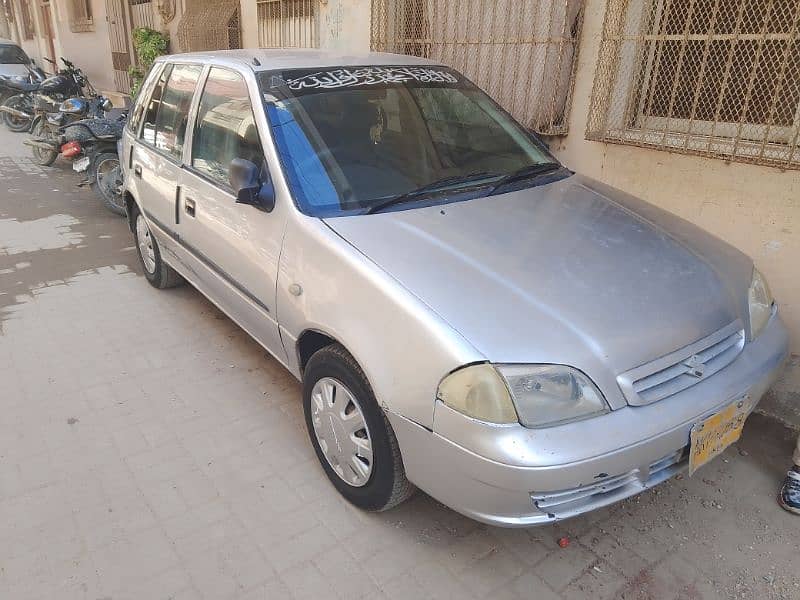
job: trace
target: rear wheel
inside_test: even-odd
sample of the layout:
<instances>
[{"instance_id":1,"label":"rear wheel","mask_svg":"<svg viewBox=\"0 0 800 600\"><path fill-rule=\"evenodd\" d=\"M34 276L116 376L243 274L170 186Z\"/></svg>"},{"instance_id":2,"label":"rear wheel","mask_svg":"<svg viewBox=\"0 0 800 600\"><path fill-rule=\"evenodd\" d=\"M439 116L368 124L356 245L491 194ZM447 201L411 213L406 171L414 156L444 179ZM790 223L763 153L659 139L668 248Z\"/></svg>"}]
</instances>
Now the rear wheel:
<instances>
[{"instance_id":1,"label":"rear wheel","mask_svg":"<svg viewBox=\"0 0 800 600\"><path fill-rule=\"evenodd\" d=\"M20 132L29 131L31 124L31 119L13 115L6 112L1 112L4 125L11 131L16 132ZM6 100L2 105L16 110L20 110L24 112L30 112L30 108L24 96L20 95L14 95Z\"/></svg>"},{"instance_id":2,"label":"rear wheel","mask_svg":"<svg viewBox=\"0 0 800 600\"><path fill-rule=\"evenodd\" d=\"M390 424L375 398L368 380L354 358L340 344L332 344L316 352L309 360L304 372L303 385L304 412L309 436L318 458L330 481L349 502L365 510L380 511L389 509L401 503L411 496L415 489L406 477L398 444Z\"/></svg>"},{"instance_id":3,"label":"rear wheel","mask_svg":"<svg viewBox=\"0 0 800 600\"><path fill-rule=\"evenodd\" d=\"M105 207L110 211L121 216L126 215L124 198L122 192L122 174L117 153L113 152L103 152L94 157L90 175L91 187L101 198Z\"/></svg>"},{"instance_id":4,"label":"rear wheel","mask_svg":"<svg viewBox=\"0 0 800 600\"><path fill-rule=\"evenodd\" d=\"M133 217L135 225L134 234L138 252L145 276L150 284L159 289L174 287L184 282L182 276L162 260L158 245L149 228L142 214L137 209Z\"/></svg>"},{"instance_id":5,"label":"rear wheel","mask_svg":"<svg viewBox=\"0 0 800 600\"><path fill-rule=\"evenodd\" d=\"M51 166L58 156L58 151L51 150L38 146L31 146L32 155L34 160L37 164L44 166ZM47 141L51 136L46 123L44 119L40 119L33 126L31 134L35 141Z\"/></svg>"}]
</instances>

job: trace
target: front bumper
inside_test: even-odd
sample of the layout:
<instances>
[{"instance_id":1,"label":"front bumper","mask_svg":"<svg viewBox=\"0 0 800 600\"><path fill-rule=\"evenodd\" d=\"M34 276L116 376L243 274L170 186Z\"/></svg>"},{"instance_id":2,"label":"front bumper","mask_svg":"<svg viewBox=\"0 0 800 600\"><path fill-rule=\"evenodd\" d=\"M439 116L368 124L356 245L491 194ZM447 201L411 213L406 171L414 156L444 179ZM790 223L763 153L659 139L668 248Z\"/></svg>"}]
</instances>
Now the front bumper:
<instances>
[{"instance_id":1,"label":"front bumper","mask_svg":"<svg viewBox=\"0 0 800 600\"><path fill-rule=\"evenodd\" d=\"M519 527L543 524L571 517L611 504L665 481L686 468L690 430L694 424L749 394L754 407L781 371L788 354L788 332L776 312L758 339L748 343L734 362L705 381L671 397L643 407L628 406L599 417L545 429L527 429L518 425L491 425L473 420L437 403L434 432L398 415L387 413L398 440L408 478L428 494L462 514L493 525Z\"/></svg>"}]
</instances>

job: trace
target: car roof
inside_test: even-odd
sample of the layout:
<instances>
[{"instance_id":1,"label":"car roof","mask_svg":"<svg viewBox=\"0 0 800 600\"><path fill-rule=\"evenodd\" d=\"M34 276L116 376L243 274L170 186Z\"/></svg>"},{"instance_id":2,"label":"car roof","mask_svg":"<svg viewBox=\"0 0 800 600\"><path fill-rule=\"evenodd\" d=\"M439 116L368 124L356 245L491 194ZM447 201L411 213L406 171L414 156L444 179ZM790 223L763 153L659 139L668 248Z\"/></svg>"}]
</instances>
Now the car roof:
<instances>
[{"instance_id":1,"label":"car roof","mask_svg":"<svg viewBox=\"0 0 800 600\"><path fill-rule=\"evenodd\" d=\"M427 59L405 55L379 52L345 53L315 49L241 49L177 54L160 57L158 61L175 62L195 62L234 67L246 66L257 72L270 70L337 67L342 66L392 65L429 66L442 64Z\"/></svg>"},{"instance_id":2,"label":"car roof","mask_svg":"<svg viewBox=\"0 0 800 600\"><path fill-rule=\"evenodd\" d=\"M9 39L1 38L0 39L0 45L7 45L20 46L14 41Z\"/></svg>"}]
</instances>

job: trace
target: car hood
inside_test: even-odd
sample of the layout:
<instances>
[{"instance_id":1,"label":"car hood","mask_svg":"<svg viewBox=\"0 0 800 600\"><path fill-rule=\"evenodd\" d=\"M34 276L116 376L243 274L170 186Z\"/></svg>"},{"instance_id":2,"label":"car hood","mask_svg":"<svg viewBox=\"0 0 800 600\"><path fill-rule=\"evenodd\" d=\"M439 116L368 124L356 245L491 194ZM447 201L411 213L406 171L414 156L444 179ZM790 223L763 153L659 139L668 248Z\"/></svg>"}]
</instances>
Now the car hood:
<instances>
[{"instance_id":1,"label":"car hood","mask_svg":"<svg viewBox=\"0 0 800 600\"><path fill-rule=\"evenodd\" d=\"M751 260L727 244L687 222L634 197L590 179L575 175L556 182L497 196L442 205L361 216L326 218L325 223L427 304L492 362L571 364L597 378L598 368L608 375L609 386L616 375L671 352L712 333L742 317L752 272Z\"/></svg>"},{"instance_id":2,"label":"car hood","mask_svg":"<svg viewBox=\"0 0 800 600\"><path fill-rule=\"evenodd\" d=\"M29 72L26 66L21 64L16 64L0 63L0 75L8 77L21 76L26 77Z\"/></svg>"}]
</instances>

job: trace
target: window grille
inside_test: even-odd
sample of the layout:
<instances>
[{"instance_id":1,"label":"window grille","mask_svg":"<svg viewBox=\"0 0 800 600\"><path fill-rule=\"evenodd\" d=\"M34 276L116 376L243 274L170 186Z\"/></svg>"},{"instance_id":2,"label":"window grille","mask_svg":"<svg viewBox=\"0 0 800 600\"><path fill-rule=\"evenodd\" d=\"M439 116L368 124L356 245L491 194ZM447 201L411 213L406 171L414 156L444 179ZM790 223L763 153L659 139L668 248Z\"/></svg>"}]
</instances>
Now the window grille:
<instances>
[{"instance_id":1,"label":"window grille","mask_svg":"<svg viewBox=\"0 0 800 600\"><path fill-rule=\"evenodd\" d=\"M800 130L800 0L608 0L587 132L587 139L632 144L789 168L800 168L798 137Z\"/></svg>"},{"instance_id":2,"label":"window grille","mask_svg":"<svg viewBox=\"0 0 800 600\"><path fill-rule=\"evenodd\" d=\"M22 32L24 39L29 40L34 39L35 31L33 17L30 4L30 0L20 0L20 1Z\"/></svg>"},{"instance_id":3,"label":"window grille","mask_svg":"<svg viewBox=\"0 0 800 600\"><path fill-rule=\"evenodd\" d=\"M318 26L318 0L257 0L258 38L260 47L268 48L289 47L319 47Z\"/></svg>"},{"instance_id":4,"label":"window grille","mask_svg":"<svg viewBox=\"0 0 800 600\"><path fill-rule=\"evenodd\" d=\"M68 5L69 15L69 24L71 32L86 32L94 30L93 19L90 0L70 0Z\"/></svg>"},{"instance_id":5,"label":"window grille","mask_svg":"<svg viewBox=\"0 0 800 600\"><path fill-rule=\"evenodd\" d=\"M372 0L371 45L374 50L402 53L429 58L459 70L490 94L523 124L543 134L559 135L567 132L577 57L578 44L583 17L583 0Z\"/></svg>"},{"instance_id":6,"label":"window grille","mask_svg":"<svg viewBox=\"0 0 800 600\"><path fill-rule=\"evenodd\" d=\"M130 0L130 5L132 29L143 28L156 29L154 8L151 0Z\"/></svg>"}]
</instances>

